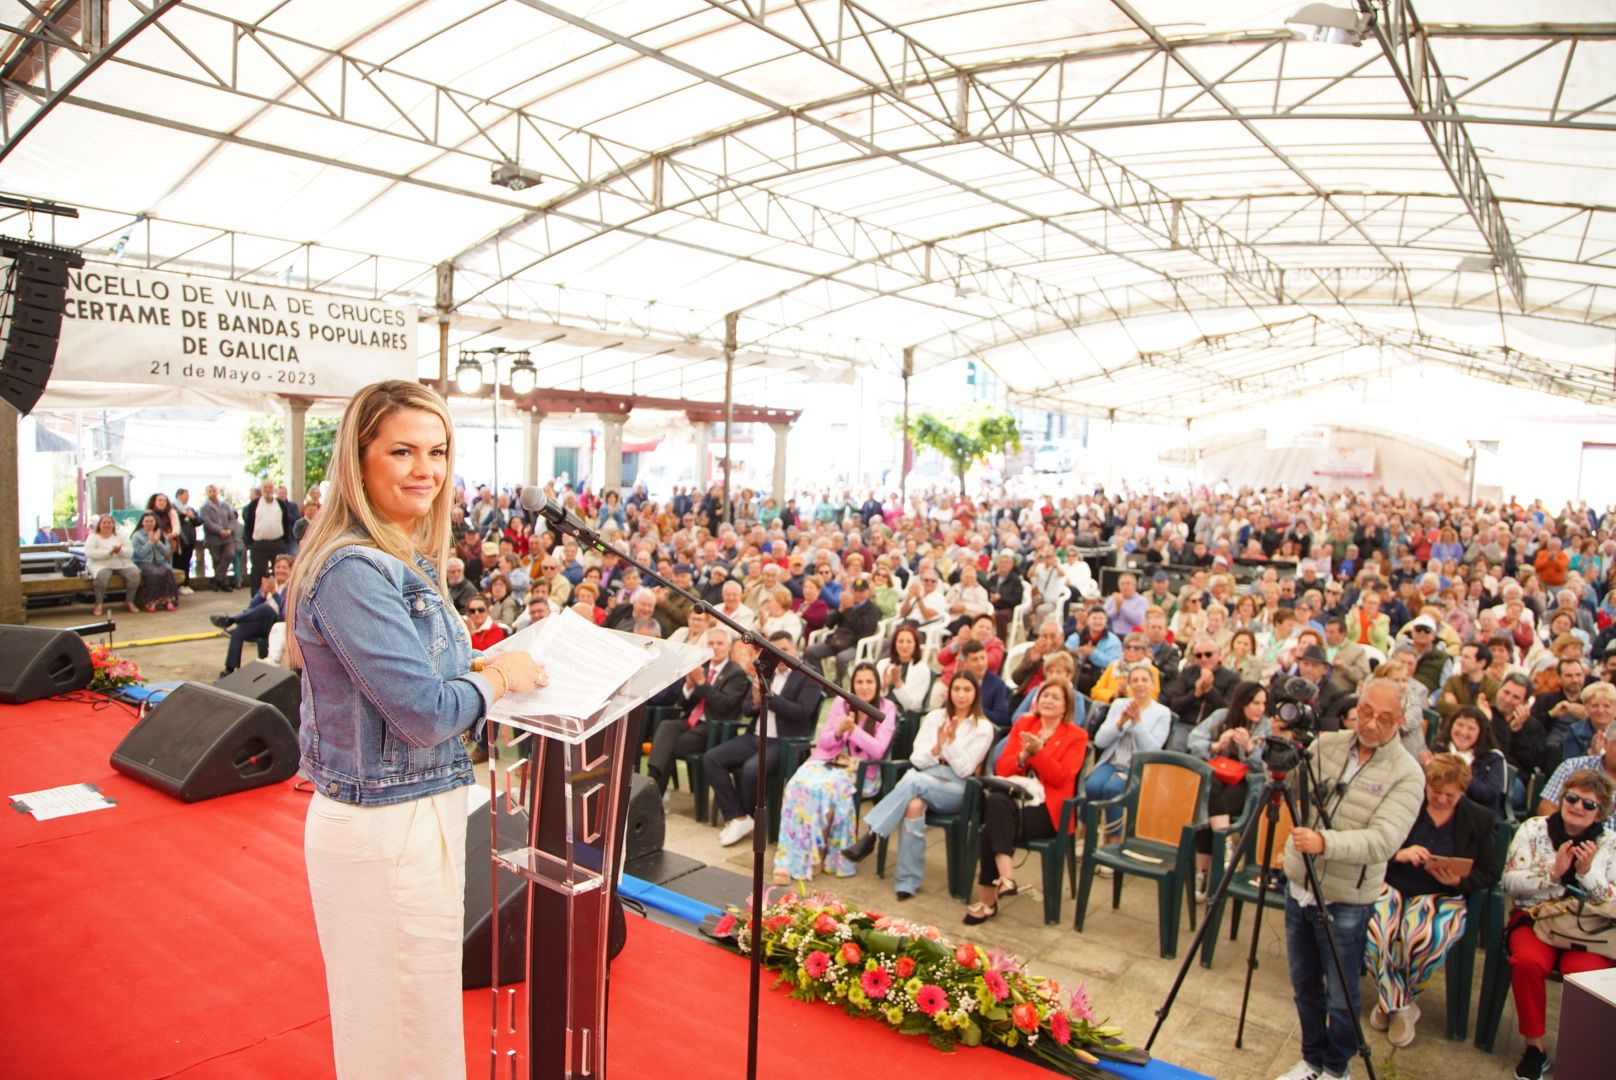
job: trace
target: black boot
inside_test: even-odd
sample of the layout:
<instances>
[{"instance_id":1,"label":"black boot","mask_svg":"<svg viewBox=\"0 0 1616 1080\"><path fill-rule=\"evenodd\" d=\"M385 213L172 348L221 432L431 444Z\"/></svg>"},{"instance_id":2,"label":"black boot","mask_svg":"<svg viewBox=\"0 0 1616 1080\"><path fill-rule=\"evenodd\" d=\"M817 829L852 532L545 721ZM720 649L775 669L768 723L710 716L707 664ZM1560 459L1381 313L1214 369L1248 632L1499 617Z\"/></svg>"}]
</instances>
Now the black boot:
<instances>
[{"instance_id":1,"label":"black boot","mask_svg":"<svg viewBox=\"0 0 1616 1080\"><path fill-rule=\"evenodd\" d=\"M214 615L209 617L209 621L218 628L223 630L227 630L231 628L234 622L234 618L223 615Z\"/></svg>"},{"instance_id":2,"label":"black boot","mask_svg":"<svg viewBox=\"0 0 1616 1080\"><path fill-rule=\"evenodd\" d=\"M861 861L867 857L874 851L879 836L871 830L849 847L842 849L842 854L850 860L856 863Z\"/></svg>"}]
</instances>

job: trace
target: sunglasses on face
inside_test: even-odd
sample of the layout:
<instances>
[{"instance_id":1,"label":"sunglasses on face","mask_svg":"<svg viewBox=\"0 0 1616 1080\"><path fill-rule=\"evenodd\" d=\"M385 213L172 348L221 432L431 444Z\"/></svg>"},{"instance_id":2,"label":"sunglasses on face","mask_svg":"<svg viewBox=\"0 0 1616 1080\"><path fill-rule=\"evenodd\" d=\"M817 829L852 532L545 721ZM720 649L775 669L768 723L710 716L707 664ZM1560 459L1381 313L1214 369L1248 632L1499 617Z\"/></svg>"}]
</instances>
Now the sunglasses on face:
<instances>
[{"instance_id":1,"label":"sunglasses on face","mask_svg":"<svg viewBox=\"0 0 1616 1080\"><path fill-rule=\"evenodd\" d=\"M471 607L467 609L469 613L485 613L488 609L485 607Z\"/></svg>"},{"instance_id":2,"label":"sunglasses on face","mask_svg":"<svg viewBox=\"0 0 1616 1080\"><path fill-rule=\"evenodd\" d=\"M1595 799L1589 798L1572 793L1566 793L1562 797L1564 803L1570 807L1580 807L1592 812L1598 812L1600 808L1599 802Z\"/></svg>"},{"instance_id":3,"label":"sunglasses on face","mask_svg":"<svg viewBox=\"0 0 1616 1080\"><path fill-rule=\"evenodd\" d=\"M1214 651L1199 651L1192 654L1197 659L1213 658L1216 654Z\"/></svg>"}]
</instances>

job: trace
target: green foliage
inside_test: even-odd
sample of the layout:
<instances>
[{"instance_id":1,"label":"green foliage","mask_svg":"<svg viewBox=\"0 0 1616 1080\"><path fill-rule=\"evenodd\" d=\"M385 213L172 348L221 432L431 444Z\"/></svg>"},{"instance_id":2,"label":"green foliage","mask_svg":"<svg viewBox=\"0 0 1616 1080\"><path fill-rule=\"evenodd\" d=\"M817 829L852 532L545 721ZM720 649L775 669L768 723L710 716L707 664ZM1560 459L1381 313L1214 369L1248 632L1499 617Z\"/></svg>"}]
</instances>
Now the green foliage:
<instances>
[{"instance_id":1,"label":"green foliage","mask_svg":"<svg viewBox=\"0 0 1616 1080\"><path fill-rule=\"evenodd\" d=\"M286 476L284 420L278 416L263 415L252 418L243 436L243 448L246 455L245 470L255 481L266 476L281 482L290 482ZM313 487L325 479L334 444L338 420L334 418L308 418L305 423L305 489Z\"/></svg>"},{"instance_id":2,"label":"green foliage","mask_svg":"<svg viewBox=\"0 0 1616 1080\"><path fill-rule=\"evenodd\" d=\"M78 502L75 478L67 477L64 482L60 477L56 488L52 510L52 526L67 528L77 524Z\"/></svg>"},{"instance_id":3,"label":"green foliage","mask_svg":"<svg viewBox=\"0 0 1616 1080\"><path fill-rule=\"evenodd\" d=\"M949 462L959 482L961 497L966 495L965 478L969 469L992 454L1019 451L1021 443L1020 431L1016 419L1009 411L979 405L968 409L938 413L922 411L910 424L910 437L916 448L934 450Z\"/></svg>"}]
</instances>

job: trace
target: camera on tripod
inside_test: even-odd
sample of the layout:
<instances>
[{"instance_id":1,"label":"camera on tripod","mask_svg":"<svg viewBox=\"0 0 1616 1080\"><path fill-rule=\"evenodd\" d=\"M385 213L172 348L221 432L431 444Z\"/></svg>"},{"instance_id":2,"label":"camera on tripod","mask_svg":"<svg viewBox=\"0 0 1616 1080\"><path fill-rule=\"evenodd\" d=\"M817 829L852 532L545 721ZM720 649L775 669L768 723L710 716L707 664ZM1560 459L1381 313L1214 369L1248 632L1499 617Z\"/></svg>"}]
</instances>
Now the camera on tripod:
<instances>
[{"instance_id":1,"label":"camera on tripod","mask_svg":"<svg viewBox=\"0 0 1616 1080\"><path fill-rule=\"evenodd\" d=\"M1272 716L1284 725L1285 734L1265 736L1264 762L1269 771L1278 774L1288 773L1300 764L1303 752L1317 734L1319 718L1316 707L1319 690L1316 684L1302 676L1290 676L1275 687L1271 709Z\"/></svg>"}]
</instances>

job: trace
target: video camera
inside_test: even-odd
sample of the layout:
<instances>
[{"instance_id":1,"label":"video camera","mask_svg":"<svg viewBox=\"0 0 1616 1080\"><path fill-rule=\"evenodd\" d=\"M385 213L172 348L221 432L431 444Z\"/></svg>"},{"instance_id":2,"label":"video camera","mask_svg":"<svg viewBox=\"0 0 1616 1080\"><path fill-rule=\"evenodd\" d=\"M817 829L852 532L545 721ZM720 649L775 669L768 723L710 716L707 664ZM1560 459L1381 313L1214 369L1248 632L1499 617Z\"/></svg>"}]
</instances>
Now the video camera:
<instances>
[{"instance_id":1,"label":"video camera","mask_svg":"<svg viewBox=\"0 0 1616 1080\"><path fill-rule=\"evenodd\" d=\"M1274 689L1271 713L1285 725L1286 735L1266 735L1264 758L1266 766L1273 773L1288 773L1299 765L1305 748L1310 744L1318 729L1317 699L1319 691L1316 684L1300 676L1289 676Z\"/></svg>"}]
</instances>

